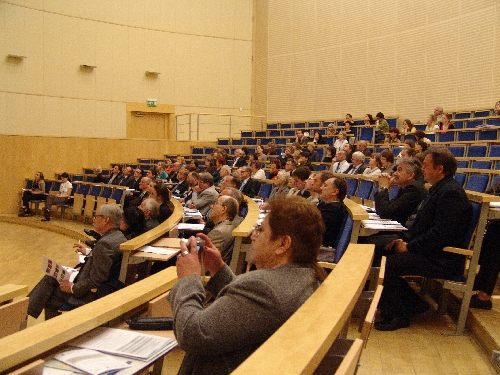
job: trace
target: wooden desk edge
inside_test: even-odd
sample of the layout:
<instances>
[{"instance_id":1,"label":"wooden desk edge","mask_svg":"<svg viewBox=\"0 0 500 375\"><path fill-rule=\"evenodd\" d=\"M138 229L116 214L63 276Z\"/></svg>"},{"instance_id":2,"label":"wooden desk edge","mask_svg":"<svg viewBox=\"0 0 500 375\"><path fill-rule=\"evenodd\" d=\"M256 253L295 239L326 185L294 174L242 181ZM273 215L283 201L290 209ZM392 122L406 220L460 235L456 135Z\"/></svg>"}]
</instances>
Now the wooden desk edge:
<instances>
[{"instance_id":1,"label":"wooden desk edge","mask_svg":"<svg viewBox=\"0 0 500 375\"><path fill-rule=\"evenodd\" d=\"M0 286L0 303L2 303L13 299L16 297L22 296L26 296L28 292L28 286L26 285L6 284Z\"/></svg>"}]
</instances>

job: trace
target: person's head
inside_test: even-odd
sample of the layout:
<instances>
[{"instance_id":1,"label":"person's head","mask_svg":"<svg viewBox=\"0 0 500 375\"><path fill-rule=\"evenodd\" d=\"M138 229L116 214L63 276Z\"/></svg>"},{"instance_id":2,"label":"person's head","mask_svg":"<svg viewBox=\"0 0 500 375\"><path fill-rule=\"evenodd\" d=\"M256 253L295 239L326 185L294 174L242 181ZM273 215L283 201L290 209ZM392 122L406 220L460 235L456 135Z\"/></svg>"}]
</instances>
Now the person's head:
<instances>
[{"instance_id":1,"label":"person's head","mask_svg":"<svg viewBox=\"0 0 500 375\"><path fill-rule=\"evenodd\" d=\"M428 149L428 145L425 141L421 140L419 140L415 145L415 150L417 153L420 152L424 152Z\"/></svg>"},{"instance_id":2,"label":"person's head","mask_svg":"<svg viewBox=\"0 0 500 375\"><path fill-rule=\"evenodd\" d=\"M146 177L142 177L139 182L139 189L142 191L147 191L150 184L152 180L150 178Z\"/></svg>"},{"instance_id":3,"label":"person's head","mask_svg":"<svg viewBox=\"0 0 500 375\"><path fill-rule=\"evenodd\" d=\"M373 116L370 114L366 114L364 118L364 121L366 125L373 124L374 122Z\"/></svg>"},{"instance_id":4,"label":"person's head","mask_svg":"<svg viewBox=\"0 0 500 375\"><path fill-rule=\"evenodd\" d=\"M281 168L281 163L279 159L272 159L270 162L270 169L273 174L276 170L282 169Z\"/></svg>"},{"instance_id":5,"label":"person's head","mask_svg":"<svg viewBox=\"0 0 500 375\"><path fill-rule=\"evenodd\" d=\"M288 159L286 162L285 167L285 171L290 172L291 172L295 169L297 164L295 160L293 159Z\"/></svg>"},{"instance_id":6,"label":"person's head","mask_svg":"<svg viewBox=\"0 0 500 375\"><path fill-rule=\"evenodd\" d=\"M318 140L322 139L322 136L320 132L316 130L314 132L314 140L318 141Z\"/></svg>"},{"instance_id":7,"label":"person's head","mask_svg":"<svg viewBox=\"0 0 500 375\"><path fill-rule=\"evenodd\" d=\"M443 113L443 108L438 106L434 108L433 115L437 117L438 116L442 115Z\"/></svg>"},{"instance_id":8,"label":"person's head","mask_svg":"<svg viewBox=\"0 0 500 375\"><path fill-rule=\"evenodd\" d=\"M307 148L310 153L312 153L315 149L316 147L314 143L308 143Z\"/></svg>"},{"instance_id":9,"label":"person's head","mask_svg":"<svg viewBox=\"0 0 500 375\"><path fill-rule=\"evenodd\" d=\"M445 148L432 148L428 150L424 159L422 168L424 179L432 185L440 181L442 178L455 175L457 167L457 161L451 152Z\"/></svg>"},{"instance_id":10,"label":"person's head","mask_svg":"<svg viewBox=\"0 0 500 375\"><path fill-rule=\"evenodd\" d=\"M347 143L343 146L343 150L347 153L345 154L349 154L353 152L353 145L349 144L351 143Z\"/></svg>"},{"instance_id":11,"label":"person's head","mask_svg":"<svg viewBox=\"0 0 500 375\"><path fill-rule=\"evenodd\" d=\"M310 168L304 167L298 167L293 171L291 175L292 181L294 187L299 190L303 190L305 187L306 180L307 180L311 172Z\"/></svg>"},{"instance_id":12,"label":"person's head","mask_svg":"<svg viewBox=\"0 0 500 375\"><path fill-rule=\"evenodd\" d=\"M198 171L199 167L199 161L197 160L191 160L191 161L189 165L189 170L192 171Z\"/></svg>"},{"instance_id":13,"label":"person's head","mask_svg":"<svg viewBox=\"0 0 500 375\"><path fill-rule=\"evenodd\" d=\"M242 181L244 181L251 177L252 170L251 167L247 166L243 166L238 169L239 174Z\"/></svg>"},{"instance_id":14,"label":"person's head","mask_svg":"<svg viewBox=\"0 0 500 375\"><path fill-rule=\"evenodd\" d=\"M254 161L250 163L250 167L252 171L252 173L256 173L257 171L261 169L262 165L263 164L259 161Z\"/></svg>"},{"instance_id":15,"label":"person's head","mask_svg":"<svg viewBox=\"0 0 500 375\"><path fill-rule=\"evenodd\" d=\"M405 148L410 148L414 149L415 147L415 141L411 139L406 139L403 146Z\"/></svg>"},{"instance_id":16,"label":"person's head","mask_svg":"<svg viewBox=\"0 0 500 375\"><path fill-rule=\"evenodd\" d=\"M142 234L145 230L146 219L143 211L139 207L131 206L124 209L123 213L123 217L120 226L120 230L126 233L128 232L133 233L137 235Z\"/></svg>"},{"instance_id":17,"label":"person's head","mask_svg":"<svg viewBox=\"0 0 500 375\"><path fill-rule=\"evenodd\" d=\"M238 189L241 187L242 181L239 175L235 172L225 177L223 181L220 185L221 188L232 187Z\"/></svg>"},{"instance_id":18,"label":"person's head","mask_svg":"<svg viewBox=\"0 0 500 375\"><path fill-rule=\"evenodd\" d=\"M500 113L500 101L497 101L495 105L495 108L494 109L496 114L499 115Z\"/></svg>"},{"instance_id":19,"label":"person's head","mask_svg":"<svg viewBox=\"0 0 500 375\"><path fill-rule=\"evenodd\" d=\"M157 218L159 214L159 204L155 199L151 198L147 198L142 201L139 207L144 213L146 219L155 218Z\"/></svg>"},{"instance_id":20,"label":"person's head","mask_svg":"<svg viewBox=\"0 0 500 375\"><path fill-rule=\"evenodd\" d=\"M448 113L442 115L442 123L444 124L448 124L446 125L450 124L452 117L452 115Z\"/></svg>"},{"instance_id":21,"label":"person's head","mask_svg":"<svg viewBox=\"0 0 500 375\"><path fill-rule=\"evenodd\" d=\"M181 169L182 165L180 162L177 161L172 164L172 171L177 172Z\"/></svg>"},{"instance_id":22,"label":"person's head","mask_svg":"<svg viewBox=\"0 0 500 375\"><path fill-rule=\"evenodd\" d=\"M256 148L256 154L258 155L262 155L264 152L264 150L261 145L257 145Z\"/></svg>"},{"instance_id":23,"label":"person's head","mask_svg":"<svg viewBox=\"0 0 500 375\"><path fill-rule=\"evenodd\" d=\"M113 228L119 228L121 223L122 217L122 210L120 206L115 204L105 204L98 207L95 214L93 218L93 225L95 231L102 235L108 231Z\"/></svg>"},{"instance_id":24,"label":"person's head","mask_svg":"<svg viewBox=\"0 0 500 375\"><path fill-rule=\"evenodd\" d=\"M383 113L382 112L378 112L376 115L377 120L383 120L385 118Z\"/></svg>"},{"instance_id":25,"label":"person's head","mask_svg":"<svg viewBox=\"0 0 500 375\"><path fill-rule=\"evenodd\" d=\"M313 181L312 191L319 194L321 193L321 188L325 181L326 181L334 176L332 172L330 171L325 170L325 171L318 172L314 174Z\"/></svg>"},{"instance_id":26,"label":"person's head","mask_svg":"<svg viewBox=\"0 0 500 375\"><path fill-rule=\"evenodd\" d=\"M386 149L381 152L381 162L383 167L385 168L393 164L394 162L394 152L393 154L392 150Z\"/></svg>"},{"instance_id":27,"label":"person's head","mask_svg":"<svg viewBox=\"0 0 500 375\"><path fill-rule=\"evenodd\" d=\"M401 156L404 158L413 158L416 154L416 152L414 148L406 147L401 150Z\"/></svg>"},{"instance_id":28,"label":"person's head","mask_svg":"<svg viewBox=\"0 0 500 375\"><path fill-rule=\"evenodd\" d=\"M35 173L35 181L42 181L44 180L44 176L43 172L39 172L41 171Z\"/></svg>"},{"instance_id":29,"label":"person's head","mask_svg":"<svg viewBox=\"0 0 500 375\"><path fill-rule=\"evenodd\" d=\"M341 150L336 153L336 160L337 162L341 162L345 160L347 156L345 151L343 150Z\"/></svg>"},{"instance_id":30,"label":"person's head","mask_svg":"<svg viewBox=\"0 0 500 375\"><path fill-rule=\"evenodd\" d=\"M177 156L176 161L177 162L181 163L181 166L185 165L186 162L184 157L182 156Z\"/></svg>"},{"instance_id":31,"label":"person's head","mask_svg":"<svg viewBox=\"0 0 500 375\"><path fill-rule=\"evenodd\" d=\"M379 153L375 153L371 155L369 161L369 167L372 168L382 168L381 157Z\"/></svg>"},{"instance_id":32,"label":"person's head","mask_svg":"<svg viewBox=\"0 0 500 375\"><path fill-rule=\"evenodd\" d=\"M117 175L122 172L122 167L119 165L114 165L113 170L113 174L116 175Z\"/></svg>"},{"instance_id":33,"label":"person's head","mask_svg":"<svg viewBox=\"0 0 500 375\"><path fill-rule=\"evenodd\" d=\"M133 173L134 175L134 179L138 179L142 177L143 173L143 172L140 168L136 168Z\"/></svg>"},{"instance_id":34,"label":"person's head","mask_svg":"<svg viewBox=\"0 0 500 375\"><path fill-rule=\"evenodd\" d=\"M437 122L437 118L435 114L430 114L427 119L427 124L429 125L433 125Z\"/></svg>"},{"instance_id":35,"label":"person's head","mask_svg":"<svg viewBox=\"0 0 500 375\"><path fill-rule=\"evenodd\" d=\"M327 128L327 132L329 136L331 136L335 135L337 130L335 124L331 123L329 124L328 124Z\"/></svg>"},{"instance_id":36,"label":"person's head","mask_svg":"<svg viewBox=\"0 0 500 375\"><path fill-rule=\"evenodd\" d=\"M297 130L296 133L296 135L299 140L302 139L303 135L303 134L302 130Z\"/></svg>"},{"instance_id":37,"label":"person's head","mask_svg":"<svg viewBox=\"0 0 500 375\"><path fill-rule=\"evenodd\" d=\"M214 167L215 165L215 159L210 155L205 158L204 162L206 169L210 169Z\"/></svg>"},{"instance_id":38,"label":"person's head","mask_svg":"<svg viewBox=\"0 0 500 375\"><path fill-rule=\"evenodd\" d=\"M412 182L420 179L423 177L421 168L420 163L413 159L408 159L404 158L398 163L397 168L393 176L394 183L401 188L405 188L407 186Z\"/></svg>"},{"instance_id":39,"label":"person's head","mask_svg":"<svg viewBox=\"0 0 500 375\"><path fill-rule=\"evenodd\" d=\"M102 168L98 165L96 165L93 169L94 174L98 174L102 173Z\"/></svg>"},{"instance_id":40,"label":"person's head","mask_svg":"<svg viewBox=\"0 0 500 375\"><path fill-rule=\"evenodd\" d=\"M164 170L165 166L165 163L163 162L158 162L156 166L156 169L158 173L160 173Z\"/></svg>"},{"instance_id":41,"label":"person's head","mask_svg":"<svg viewBox=\"0 0 500 375\"><path fill-rule=\"evenodd\" d=\"M352 122L352 115L348 113L349 114L346 114L345 118L346 122Z\"/></svg>"},{"instance_id":42,"label":"person's head","mask_svg":"<svg viewBox=\"0 0 500 375\"><path fill-rule=\"evenodd\" d=\"M353 153L352 158L352 164L355 166L359 166L363 164L365 160L365 156L361 151L357 151Z\"/></svg>"},{"instance_id":43,"label":"person's head","mask_svg":"<svg viewBox=\"0 0 500 375\"><path fill-rule=\"evenodd\" d=\"M317 264L317 258L325 227L320 212L314 204L300 197L294 196L277 196L268 203L269 212L264 219L261 225L256 227L251 237L252 241L252 250L250 262L256 265L257 269L268 269L277 267L284 264L293 263L308 265L316 271L316 277L320 280L325 279L325 273ZM309 222L304 226L304 218Z\"/></svg>"},{"instance_id":44,"label":"person's head","mask_svg":"<svg viewBox=\"0 0 500 375\"><path fill-rule=\"evenodd\" d=\"M421 140L423 140L425 137L425 132L422 130L417 130L414 134L416 141Z\"/></svg>"},{"instance_id":45,"label":"person's head","mask_svg":"<svg viewBox=\"0 0 500 375\"><path fill-rule=\"evenodd\" d=\"M193 187L198 185L199 174L196 172L189 172L187 178L187 182L190 187Z\"/></svg>"},{"instance_id":46,"label":"person's head","mask_svg":"<svg viewBox=\"0 0 500 375\"><path fill-rule=\"evenodd\" d=\"M276 185L281 188L281 187L286 186L289 184L290 178L290 174L284 170L280 170L278 173L275 182L276 180Z\"/></svg>"},{"instance_id":47,"label":"person's head","mask_svg":"<svg viewBox=\"0 0 500 375\"><path fill-rule=\"evenodd\" d=\"M155 180L157 178L157 174L156 169L150 169L146 172L146 176L152 180Z\"/></svg>"},{"instance_id":48,"label":"person's head","mask_svg":"<svg viewBox=\"0 0 500 375\"><path fill-rule=\"evenodd\" d=\"M408 119L405 119L403 122L403 129L406 131L411 131L413 127L413 126L412 122Z\"/></svg>"},{"instance_id":49,"label":"person's head","mask_svg":"<svg viewBox=\"0 0 500 375\"><path fill-rule=\"evenodd\" d=\"M69 180L69 174L67 172L63 172L61 175L61 178L63 182L65 182Z\"/></svg>"},{"instance_id":50,"label":"person's head","mask_svg":"<svg viewBox=\"0 0 500 375\"><path fill-rule=\"evenodd\" d=\"M133 168L129 166L128 166L124 168L123 172L124 176L128 177L129 176L133 175Z\"/></svg>"},{"instance_id":51,"label":"person's head","mask_svg":"<svg viewBox=\"0 0 500 375\"><path fill-rule=\"evenodd\" d=\"M162 184L158 183L160 184L155 184L154 189L154 197L158 203L162 204L162 203L170 201L171 197L171 195L170 191L167 187L166 185Z\"/></svg>"},{"instance_id":52,"label":"person's head","mask_svg":"<svg viewBox=\"0 0 500 375\"><path fill-rule=\"evenodd\" d=\"M347 185L344 179L335 177L332 177L325 181L321 187L321 191L320 196L321 200L327 203L337 201L343 201L346 195L347 191Z\"/></svg>"},{"instance_id":53,"label":"person's head","mask_svg":"<svg viewBox=\"0 0 500 375\"><path fill-rule=\"evenodd\" d=\"M307 163L309 159L310 153L309 151L302 151L299 156L298 158L298 162L302 165L306 164Z\"/></svg>"},{"instance_id":54,"label":"person's head","mask_svg":"<svg viewBox=\"0 0 500 375\"><path fill-rule=\"evenodd\" d=\"M187 169L185 168L180 168L177 174L177 178L179 181L180 182L186 180L188 173Z\"/></svg>"},{"instance_id":55,"label":"person's head","mask_svg":"<svg viewBox=\"0 0 500 375\"><path fill-rule=\"evenodd\" d=\"M291 156L293 153L293 149L290 147L286 147L285 150L285 152L284 152L286 156Z\"/></svg>"},{"instance_id":56,"label":"person's head","mask_svg":"<svg viewBox=\"0 0 500 375\"><path fill-rule=\"evenodd\" d=\"M293 142L292 145L292 147L294 151L301 150L302 147L300 143L296 142Z\"/></svg>"},{"instance_id":57,"label":"person's head","mask_svg":"<svg viewBox=\"0 0 500 375\"><path fill-rule=\"evenodd\" d=\"M360 152L364 152L367 149L368 145L366 141L364 140L360 140L359 142L358 140L357 146L357 150L362 151Z\"/></svg>"},{"instance_id":58,"label":"person's head","mask_svg":"<svg viewBox=\"0 0 500 375\"><path fill-rule=\"evenodd\" d=\"M243 150L239 149L235 149L234 152L234 156L235 158L240 157L241 157L241 151Z\"/></svg>"},{"instance_id":59,"label":"person's head","mask_svg":"<svg viewBox=\"0 0 500 375\"><path fill-rule=\"evenodd\" d=\"M258 156L254 153L250 153L248 158L249 162L252 162L258 160Z\"/></svg>"},{"instance_id":60,"label":"person's head","mask_svg":"<svg viewBox=\"0 0 500 375\"><path fill-rule=\"evenodd\" d=\"M399 133L399 129L394 127L389 129L389 134L390 138L394 138L393 139L398 137Z\"/></svg>"},{"instance_id":61,"label":"person's head","mask_svg":"<svg viewBox=\"0 0 500 375\"><path fill-rule=\"evenodd\" d=\"M225 196L229 196L233 198L237 201L239 207L240 207L245 204L246 204L243 193L238 189L240 188L230 187L226 187L220 191L220 195Z\"/></svg>"},{"instance_id":62,"label":"person's head","mask_svg":"<svg viewBox=\"0 0 500 375\"><path fill-rule=\"evenodd\" d=\"M348 134L344 131L342 131L338 133L338 138L339 140L343 140L346 139L347 135Z\"/></svg>"},{"instance_id":63,"label":"person's head","mask_svg":"<svg viewBox=\"0 0 500 375\"><path fill-rule=\"evenodd\" d=\"M235 199L230 196L225 195L221 195L212 203L210 212L209 216L216 224L224 220L228 220L232 221L236 216L238 212L239 207L238 203Z\"/></svg>"},{"instance_id":64,"label":"person's head","mask_svg":"<svg viewBox=\"0 0 500 375\"><path fill-rule=\"evenodd\" d=\"M212 174L211 174L207 172L203 172L199 174L198 183L198 187L200 188L200 192L205 190L212 186L214 182L214 178L213 178Z\"/></svg>"},{"instance_id":65,"label":"person's head","mask_svg":"<svg viewBox=\"0 0 500 375\"><path fill-rule=\"evenodd\" d=\"M316 172L311 172L310 176L308 178L305 183L305 190L310 192L312 194L316 193L314 189L314 184Z\"/></svg>"},{"instance_id":66,"label":"person's head","mask_svg":"<svg viewBox=\"0 0 500 375\"><path fill-rule=\"evenodd\" d=\"M328 157L332 157L332 158L336 155L336 151L335 147L331 146L330 146L328 147L327 147L325 151L325 155Z\"/></svg>"},{"instance_id":67,"label":"person's head","mask_svg":"<svg viewBox=\"0 0 500 375\"><path fill-rule=\"evenodd\" d=\"M231 174L231 167L227 165L223 165L220 169L220 177L223 178Z\"/></svg>"}]
</instances>

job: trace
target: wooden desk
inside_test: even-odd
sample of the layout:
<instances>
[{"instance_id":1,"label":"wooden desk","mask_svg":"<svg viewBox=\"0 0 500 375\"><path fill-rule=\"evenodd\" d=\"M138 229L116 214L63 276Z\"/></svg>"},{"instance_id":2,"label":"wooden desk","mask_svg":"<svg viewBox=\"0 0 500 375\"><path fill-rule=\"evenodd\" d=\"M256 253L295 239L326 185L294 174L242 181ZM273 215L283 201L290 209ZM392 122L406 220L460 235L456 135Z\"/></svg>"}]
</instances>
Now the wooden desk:
<instances>
[{"instance_id":1,"label":"wooden desk","mask_svg":"<svg viewBox=\"0 0 500 375\"><path fill-rule=\"evenodd\" d=\"M26 296L28 292L28 286L26 285L6 284L0 286L0 305L8 303L12 301L15 297Z\"/></svg>"}]
</instances>

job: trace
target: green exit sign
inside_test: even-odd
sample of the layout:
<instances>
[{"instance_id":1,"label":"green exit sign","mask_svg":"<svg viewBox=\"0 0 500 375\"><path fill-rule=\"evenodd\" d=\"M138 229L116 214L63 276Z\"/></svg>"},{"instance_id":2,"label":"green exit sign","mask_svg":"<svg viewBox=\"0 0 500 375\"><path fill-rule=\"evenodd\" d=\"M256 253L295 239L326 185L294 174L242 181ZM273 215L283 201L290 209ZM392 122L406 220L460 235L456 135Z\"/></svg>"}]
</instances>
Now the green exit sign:
<instances>
[{"instance_id":1,"label":"green exit sign","mask_svg":"<svg viewBox=\"0 0 500 375\"><path fill-rule=\"evenodd\" d=\"M147 106L150 107L156 107L157 105L157 100L154 100L151 99L147 100Z\"/></svg>"}]
</instances>

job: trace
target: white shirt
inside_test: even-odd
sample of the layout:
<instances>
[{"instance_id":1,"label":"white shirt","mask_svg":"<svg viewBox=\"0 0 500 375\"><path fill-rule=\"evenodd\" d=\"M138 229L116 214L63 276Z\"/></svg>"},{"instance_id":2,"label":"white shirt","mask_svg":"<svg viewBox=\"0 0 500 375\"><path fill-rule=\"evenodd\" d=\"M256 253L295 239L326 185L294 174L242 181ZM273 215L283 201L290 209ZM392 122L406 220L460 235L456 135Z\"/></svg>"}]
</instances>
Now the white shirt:
<instances>
[{"instance_id":1,"label":"white shirt","mask_svg":"<svg viewBox=\"0 0 500 375\"><path fill-rule=\"evenodd\" d=\"M341 162L335 162L332 166L332 172L335 173L345 173L349 167L351 165L346 161L348 160L344 160Z\"/></svg>"},{"instance_id":2,"label":"white shirt","mask_svg":"<svg viewBox=\"0 0 500 375\"><path fill-rule=\"evenodd\" d=\"M255 179L266 179L265 171L262 169L260 169L252 175L252 178Z\"/></svg>"}]
</instances>

